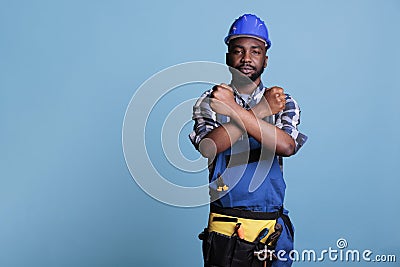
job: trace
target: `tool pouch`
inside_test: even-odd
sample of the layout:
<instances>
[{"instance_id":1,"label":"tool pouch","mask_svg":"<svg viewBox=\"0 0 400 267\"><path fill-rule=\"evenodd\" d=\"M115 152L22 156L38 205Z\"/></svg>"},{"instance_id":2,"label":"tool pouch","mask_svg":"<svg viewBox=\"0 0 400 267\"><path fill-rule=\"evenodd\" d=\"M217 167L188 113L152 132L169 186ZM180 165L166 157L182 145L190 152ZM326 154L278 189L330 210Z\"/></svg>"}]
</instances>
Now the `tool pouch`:
<instances>
[{"instance_id":1,"label":"tool pouch","mask_svg":"<svg viewBox=\"0 0 400 267\"><path fill-rule=\"evenodd\" d=\"M264 261L259 260L255 253L266 248L264 243L258 242L252 242L241 239L236 236L229 236L213 231L209 233L207 228L198 237L203 241L202 245L203 255L205 266L214 267L264 267ZM270 259L266 257L267 267Z\"/></svg>"}]
</instances>

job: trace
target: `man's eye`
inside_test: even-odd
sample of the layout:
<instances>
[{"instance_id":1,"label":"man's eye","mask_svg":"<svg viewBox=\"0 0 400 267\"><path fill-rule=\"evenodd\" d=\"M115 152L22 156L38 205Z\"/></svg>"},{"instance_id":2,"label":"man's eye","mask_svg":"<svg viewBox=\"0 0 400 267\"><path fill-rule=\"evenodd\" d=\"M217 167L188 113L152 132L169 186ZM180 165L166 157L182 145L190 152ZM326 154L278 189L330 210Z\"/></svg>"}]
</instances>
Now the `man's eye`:
<instances>
[{"instance_id":1,"label":"man's eye","mask_svg":"<svg viewBox=\"0 0 400 267\"><path fill-rule=\"evenodd\" d=\"M255 50L251 52L255 55L257 55L261 54L261 52L256 50Z\"/></svg>"},{"instance_id":2,"label":"man's eye","mask_svg":"<svg viewBox=\"0 0 400 267\"><path fill-rule=\"evenodd\" d=\"M242 51L240 50L234 50L233 53L236 54L242 54Z\"/></svg>"}]
</instances>

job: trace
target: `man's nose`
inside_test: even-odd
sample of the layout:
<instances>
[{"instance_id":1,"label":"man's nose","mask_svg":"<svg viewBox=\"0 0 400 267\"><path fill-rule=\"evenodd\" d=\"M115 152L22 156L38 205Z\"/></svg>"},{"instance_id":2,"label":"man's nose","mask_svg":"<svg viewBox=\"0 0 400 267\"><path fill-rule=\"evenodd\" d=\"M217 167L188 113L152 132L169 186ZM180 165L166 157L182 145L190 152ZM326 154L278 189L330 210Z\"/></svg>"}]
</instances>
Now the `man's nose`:
<instances>
[{"instance_id":1,"label":"man's nose","mask_svg":"<svg viewBox=\"0 0 400 267\"><path fill-rule=\"evenodd\" d=\"M242 57L241 60L243 62L247 62L245 63L250 62L251 62L250 52L249 51L245 51L247 52L244 52Z\"/></svg>"}]
</instances>

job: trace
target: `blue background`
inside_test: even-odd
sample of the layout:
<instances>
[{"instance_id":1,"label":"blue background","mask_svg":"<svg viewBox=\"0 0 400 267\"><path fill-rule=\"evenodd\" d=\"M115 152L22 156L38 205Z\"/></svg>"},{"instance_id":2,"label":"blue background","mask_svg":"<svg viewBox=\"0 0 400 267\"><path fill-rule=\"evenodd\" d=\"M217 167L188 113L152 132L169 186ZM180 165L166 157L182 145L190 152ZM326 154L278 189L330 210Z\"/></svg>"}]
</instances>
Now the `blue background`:
<instances>
[{"instance_id":1,"label":"blue background","mask_svg":"<svg viewBox=\"0 0 400 267\"><path fill-rule=\"evenodd\" d=\"M399 262L400 253L399 208L400 199L398 166L399 136L400 58L399 49L400 2L395 0L377 1L161 1L3 1L0 7L0 266L201 266L200 243L196 236L206 224L208 207L178 208L160 203L145 194L134 182L125 164L121 142L122 125L125 111L134 91L153 74L174 64L197 60L224 62L226 48L223 40L232 21L244 12L255 12L267 22L272 42L268 67L263 77L265 85L280 85L293 95L302 107L301 131L309 135L309 141L296 156L285 161L287 192L286 204L296 228L296 247L319 250L336 247L336 239L346 237L350 249L370 249L376 254L396 254ZM190 158L196 155L183 133L180 142ZM206 173L193 174L181 173L183 179L206 181ZM323 266L342 266L346 263L326 261ZM296 266L318 265L321 263L297 263ZM381 266L398 266L388 263Z\"/></svg>"}]
</instances>

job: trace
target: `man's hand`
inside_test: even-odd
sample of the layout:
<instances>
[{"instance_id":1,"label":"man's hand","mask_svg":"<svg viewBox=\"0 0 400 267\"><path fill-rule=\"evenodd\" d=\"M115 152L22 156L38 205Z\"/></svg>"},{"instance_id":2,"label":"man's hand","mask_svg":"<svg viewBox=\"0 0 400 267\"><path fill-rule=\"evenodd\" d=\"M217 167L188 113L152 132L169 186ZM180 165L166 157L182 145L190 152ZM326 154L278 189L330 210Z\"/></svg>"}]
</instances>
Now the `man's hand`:
<instances>
[{"instance_id":1,"label":"man's hand","mask_svg":"<svg viewBox=\"0 0 400 267\"><path fill-rule=\"evenodd\" d=\"M253 110L257 117L261 119L278 113L284 109L286 103L284 91L281 87L273 86L275 87L267 88L264 93L264 97L261 100L253 109Z\"/></svg>"},{"instance_id":2,"label":"man's hand","mask_svg":"<svg viewBox=\"0 0 400 267\"><path fill-rule=\"evenodd\" d=\"M284 109L286 104L286 99L285 101L286 95L284 94L284 90L280 87L275 86L265 90L264 95L264 96L267 101L271 111L271 115L277 114L278 113Z\"/></svg>"},{"instance_id":3,"label":"man's hand","mask_svg":"<svg viewBox=\"0 0 400 267\"><path fill-rule=\"evenodd\" d=\"M213 91L211 95L210 101L210 105L213 111L219 114L222 114L231 117L235 113L234 108L236 108L239 106L236 102L234 97L233 90L232 88L225 84L220 84L222 85L217 85L213 87Z\"/></svg>"}]
</instances>

